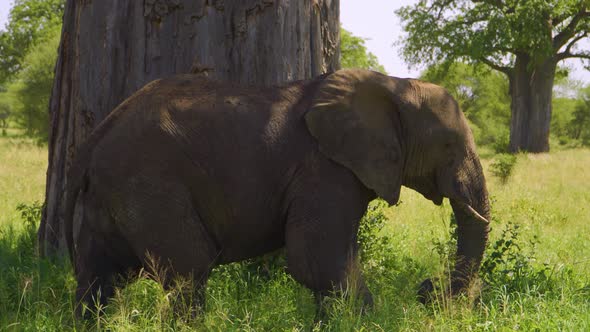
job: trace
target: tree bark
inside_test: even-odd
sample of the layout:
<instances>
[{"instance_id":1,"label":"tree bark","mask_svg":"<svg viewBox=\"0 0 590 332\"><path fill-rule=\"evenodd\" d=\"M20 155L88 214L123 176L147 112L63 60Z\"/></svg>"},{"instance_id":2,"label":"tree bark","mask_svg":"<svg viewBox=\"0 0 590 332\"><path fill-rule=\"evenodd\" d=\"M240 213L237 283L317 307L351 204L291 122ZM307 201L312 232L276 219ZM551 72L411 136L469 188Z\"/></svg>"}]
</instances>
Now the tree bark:
<instances>
[{"instance_id":1,"label":"tree bark","mask_svg":"<svg viewBox=\"0 0 590 332\"><path fill-rule=\"evenodd\" d=\"M63 206L68 169L78 146L113 108L149 81L178 73L200 73L219 80L267 86L293 80L310 78L339 68L339 0L310 0L298 1L276 0L109 0L93 1L67 0L61 41L50 105L49 161L46 189L46 204L38 234L40 255L52 255L65 251L62 222Z\"/></svg>"},{"instance_id":2,"label":"tree bark","mask_svg":"<svg viewBox=\"0 0 590 332\"><path fill-rule=\"evenodd\" d=\"M537 153L548 152L550 148L549 144L550 126L552 107L552 93L557 62L553 59L548 59L536 65L527 55L517 55L515 65L509 76L512 114L510 133L510 142L509 151L515 153L521 151Z\"/></svg>"}]
</instances>

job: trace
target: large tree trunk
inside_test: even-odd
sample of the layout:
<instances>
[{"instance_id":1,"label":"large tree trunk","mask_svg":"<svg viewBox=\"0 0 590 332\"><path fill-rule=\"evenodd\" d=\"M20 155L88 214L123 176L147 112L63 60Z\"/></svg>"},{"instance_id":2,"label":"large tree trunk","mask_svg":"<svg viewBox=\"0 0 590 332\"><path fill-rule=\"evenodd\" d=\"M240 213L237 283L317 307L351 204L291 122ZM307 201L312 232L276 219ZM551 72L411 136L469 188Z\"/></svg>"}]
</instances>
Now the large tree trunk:
<instances>
[{"instance_id":1,"label":"large tree trunk","mask_svg":"<svg viewBox=\"0 0 590 332\"><path fill-rule=\"evenodd\" d=\"M213 78L247 84L272 85L286 81L309 78L339 68L339 0L310 0L298 1L276 0L112 0L90 1L67 0L61 42L50 106L49 164L47 174L46 203L39 231L40 254L46 255L64 251L65 245L62 229L62 215L67 172L77 147L113 108L149 81L177 73L205 73Z\"/></svg>"},{"instance_id":2,"label":"large tree trunk","mask_svg":"<svg viewBox=\"0 0 590 332\"><path fill-rule=\"evenodd\" d=\"M523 151L536 153L549 151L549 139L552 108L552 93L556 68L556 63L553 59L549 59L535 66L527 55L519 55L516 59L515 67L509 77L510 82L511 108L512 113L510 133L510 144L509 151L514 152Z\"/></svg>"}]
</instances>

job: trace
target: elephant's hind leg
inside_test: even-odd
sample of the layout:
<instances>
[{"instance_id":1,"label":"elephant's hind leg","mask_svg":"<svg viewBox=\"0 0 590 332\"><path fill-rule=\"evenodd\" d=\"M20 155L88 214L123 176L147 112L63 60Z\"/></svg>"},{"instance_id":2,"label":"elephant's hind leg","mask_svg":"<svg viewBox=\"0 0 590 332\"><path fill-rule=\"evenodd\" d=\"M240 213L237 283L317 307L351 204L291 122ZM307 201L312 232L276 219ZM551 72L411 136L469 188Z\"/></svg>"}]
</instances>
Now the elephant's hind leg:
<instances>
[{"instance_id":1,"label":"elephant's hind leg","mask_svg":"<svg viewBox=\"0 0 590 332\"><path fill-rule=\"evenodd\" d=\"M173 227L157 230L158 239L146 245L143 258L144 265L149 273L168 290L178 295L174 302L175 307L183 312L203 309L205 302L205 286L210 272L214 265L219 253L209 234L202 224L197 214L185 218L182 222L184 226L180 229Z\"/></svg>"},{"instance_id":2,"label":"elephant's hind leg","mask_svg":"<svg viewBox=\"0 0 590 332\"><path fill-rule=\"evenodd\" d=\"M180 293L179 300L186 307L204 306L203 292L209 273L219 255L219 249L195 209L189 192L180 184L163 182L156 184L137 183L133 186L134 191L128 206L128 217L123 226L125 236L134 248L136 255L140 257L147 272L167 289L174 289Z\"/></svg>"},{"instance_id":3,"label":"elephant's hind leg","mask_svg":"<svg viewBox=\"0 0 590 332\"><path fill-rule=\"evenodd\" d=\"M98 225L112 222L103 210L96 209L93 202L86 202L85 206L84 215L76 241L75 262L75 272L77 281L76 298L76 310L79 316L84 312L85 317L98 313L107 303L108 299L114 295L114 283L131 272L137 271L140 266L140 262L121 236L115 232L104 234ZM88 310L85 310L84 304Z\"/></svg>"}]
</instances>

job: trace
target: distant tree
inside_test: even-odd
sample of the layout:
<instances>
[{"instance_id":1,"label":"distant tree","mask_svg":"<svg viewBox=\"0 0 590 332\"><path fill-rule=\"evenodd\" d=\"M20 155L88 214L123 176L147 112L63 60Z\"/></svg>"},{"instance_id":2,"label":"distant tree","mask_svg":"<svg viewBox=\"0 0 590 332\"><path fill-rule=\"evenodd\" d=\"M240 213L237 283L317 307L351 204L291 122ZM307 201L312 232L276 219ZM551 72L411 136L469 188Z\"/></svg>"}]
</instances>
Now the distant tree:
<instances>
[{"instance_id":1,"label":"distant tree","mask_svg":"<svg viewBox=\"0 0 590 332\"><path fill-rule=\"evenodd\" d=\"M0 101L0 127L2 130L2 135L5 136L6 134L6 129L8 124L7 120L10 114L10 106L5 102L4 101Z\"/></svg>"},{"instance_id":2,"label":"distant tree","mask_svg":"<svg viewBox=\"0 0 590 332\"><path fill-rule=\"evenodd\" d=\"M8 86L8 94L11 98L13 111L11 115L14 119L17 126L26 130L26 134L30 136L35 136L39 138L43 141L46 141L48 136L49 116L48 109L53 82L55 65L60 38L60 30L58 25L43 38L37 41L37 44L30 47L28 52L23 59L23 65L13 80Z\"/></svg>"},{"instance_id":3,"label":"distant tree","mask_svg":"<svg viewBox=\"0 0 590 332\"><path fill-rule=\"evenodd\" d=\"M551 135L555 142L557 142L561 145L565 145L578 144L572 134L572 121L574 118L574 113L581 101L574 97L567 96L557 96L553 98L552 104L553 112L551 122Z\"/></svg>"},{"instance_id":4,"label":"distant tree","mask_svg":"<svg viewBox=\"0 0 590 332\"><path fill-rule=\"evenodd\" d=\"M341 42L340 46L341 52L341 64L342 68L360 68L372 70L384 73L386 73L385 69L378 61L377 57L372 53L368 51L365 45L366 39L355 36L350 32L342 28L341 29Z\"/></svg>"},{"instance_id":5,"label":"distant tree","mask_svg":"<svg viewBox=\"0 0 590 332\"><path fill-rule=\"evenodd\" d=\"M590 146L590 84L580 91L579 101L573 113L573 117L570 121L568 128L568 132L571 138L579 141L582 145Z\"/></svg>"},{"instance_id":6,"label":"distant tree","mask_svg":"<svg viewBox=\"0 0 590 332\"><path fill-rule=\"evenodd\" d=\"M405 59L410 64L451 62L463 60L484 64L508 77L511 108L510 151L544 152L549 150L549 132L552 109L551 98L558 63L569 58L590 59L590 52L580 48L580 41L587 39L590 29L590 2L586 0L517 0L423 0L414 5L402 7L396 13L400 18L407 35L401 42Z\"/></svg>"},{"instance_id":7,"label":"distant tree","mask_svg":"<svg viewBox=\"0 0 590 332\"><path fill-rule=\"evenodd\" d=\"M65 0L15 0L13 6L10 11L7 24L4 31L0 31L0 85L4 83L15 75L22 67L23 61L30 48L37 43L38 40L46 38L48 34L61 24Z\"/></svg>"}]
</instances>

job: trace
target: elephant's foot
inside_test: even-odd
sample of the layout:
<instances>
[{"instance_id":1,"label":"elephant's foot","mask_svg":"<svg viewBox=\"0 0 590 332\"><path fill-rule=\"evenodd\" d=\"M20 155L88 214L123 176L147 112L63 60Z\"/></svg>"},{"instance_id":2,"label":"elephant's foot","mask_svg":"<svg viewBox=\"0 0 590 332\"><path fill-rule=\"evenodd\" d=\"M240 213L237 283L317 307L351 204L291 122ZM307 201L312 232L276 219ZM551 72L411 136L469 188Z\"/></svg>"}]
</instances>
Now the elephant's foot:
<instances>
[{"instance_id":1,"label":"elephant's foot","mask_svg":"<svg viewBox=\"0 0 590 332\"><path fill-rule=\"evenodd\" d=\"M417 300L423 304L427 304L442 296L453 298L462 295L466 295L471 298L476 298L470 294L475 290L480 289L478 285L478 279L475 277L471 279L459 278L453 278L452 276L450 284L446 286L442 286L440 280L436 279L425 279L420 285L417 292Z\"/></svg>"},{"instance_id":2,"label":"elephant's foot","mask_svg":"<svg viewBox=\"0 0 590 332\"><path fill-rule=\"evenodd\" d=\"M418 289L417 296L419 302L423 304L425 304L430 303L435 292L435 287L431 279L425 279L420 285Z\"/></svg>"},{"instance_id":3,"label":"elephant's foot","mask_svg":"<svg viewBox=\"0 0 590 332\"><path fill-rule=\"evenodd\" d=\"M114 295L114 289L112 283L102 281L98 278L91 282L79 282L79 286L76 290L76 306L75 310L76 316L88 320L98 317L102 315L108 300L108 299Z\"/></svg>"},{"instance_id":4,"label":"elephant's foot","mask_svg":"<svg viewBox=\"0 0 590 332\"><path fill-rule=\"evenodd\" d=\"M176 296L172 297L171 306L174 313L182 318L195 320L204 315L206 309L205 292L204 283L197 280L185 279L176 275L172 282L164 284L164 288L168 291L174 292Z\"/></svg>"}]
</instances>

